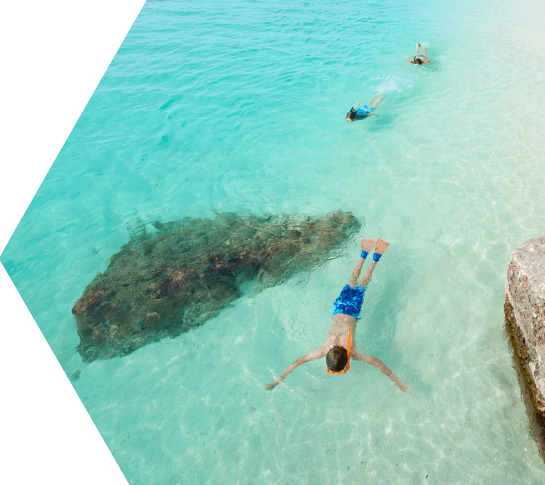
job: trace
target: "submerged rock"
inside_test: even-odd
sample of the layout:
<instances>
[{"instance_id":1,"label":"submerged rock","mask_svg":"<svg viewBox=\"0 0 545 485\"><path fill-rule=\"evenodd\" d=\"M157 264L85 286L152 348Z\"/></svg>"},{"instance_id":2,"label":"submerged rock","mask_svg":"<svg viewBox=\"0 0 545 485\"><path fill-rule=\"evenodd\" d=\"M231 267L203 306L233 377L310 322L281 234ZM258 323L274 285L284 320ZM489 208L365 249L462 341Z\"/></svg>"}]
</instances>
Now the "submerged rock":
<instances>
[{"instance_id":1,"label":"submerged rock","mask_svg":"<svg viewBox=\"0 0 545 485\"><path fill-rule=\"evenodd\" d=\"M150 233L144 225L110 260L110 264L105 272L96 276L73 307L72 312L76 318L80 344L77 348L85 362L128 354L142 346L168 336L174 337L195 327L214 317L227 305L240 296L240 286L245 282L259 277L263 287L274 286L299 271L324 260L330 251L359 229L361 225L351 213L336 212L322 218L297 220L280 217L243 216L227 213L205 220L189 218L167 223L153 222L154 232Z\"/></svg>"},{"instance_id":2,"label":"submerged rock","mask_svg":"<svg viewBox=\"0 0 545 485\"><path fill-rule=\"evenodd\" d=\"M545 236L526 241L523 245L512 252L513 258L508 268L506 287L506 298L504 308L506 320L506 331L509 336L521 388L529 419L529 423L541 455L545 460L545 270Z\"/></svg>"}]
</instances>

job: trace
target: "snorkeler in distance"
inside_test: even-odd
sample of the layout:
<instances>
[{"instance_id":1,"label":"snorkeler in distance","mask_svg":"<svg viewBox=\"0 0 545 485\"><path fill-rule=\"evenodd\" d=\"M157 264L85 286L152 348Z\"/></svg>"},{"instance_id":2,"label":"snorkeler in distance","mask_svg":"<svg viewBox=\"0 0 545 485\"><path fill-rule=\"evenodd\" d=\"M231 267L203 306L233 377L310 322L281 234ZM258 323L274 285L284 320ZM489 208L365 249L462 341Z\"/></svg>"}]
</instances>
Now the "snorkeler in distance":
<instances>
[{"instance_id":1,"label":"snorkeler in distance","mask_svg":"<svg viewBox=\"0 0 545 485\"><path fill-rule=\"evenodd\" d=\"M290 372L303 363L326 356L327 372L333 374L344 374L350 369L350 358L360 361L364 361L376 367L393 381L401 390L410 394L406 384L402 383L383 362L372 356L358 352L355 341L356 325L363 301L365 288L369 283L376 264L387 249L390 244L378 238L376 242L364 238L361 242L361 256L348 283L342 290L340 295L335 302L332 309L333 323L324 343L320 349L311 352L295 361L274 381L264 386L264 390L271 390L279 384ZM373 261L357 287L357 281L366 257L375 246L375 252L373 256Z\"/></svg>"},{"instance_id":2,"label":"snorkeler in distance","mask_svg":"<svg viewBox=\"0 0 545 485\"><path fill-rule=\"evenodd\" d=\"M426 58L427 49L423 50L421 54L420 51L421 44L419 43L416 44L415 55L411 60L408 56L405 56L405 57L409 63L414 64L419 64L417 65L432 63L432 61Z\"/></svg>"},{"instance_id":3,"label":"snorkeler in distance","mask_svg":"<svg viewBox=\"0 0 545 485\"><path fill-rule=\"evenodd\" d=\"M357 120L364 119L372 115L379 116L374 112L377 105L383 100L385 95L375 101L375 97L380 95L382 93L378 93L373 96L369 102L369 106L364 104L363 108L357 108L361 104L361 100L348 112L346 116L346 120L351 122Z\"/></svg>"}]
</instances>

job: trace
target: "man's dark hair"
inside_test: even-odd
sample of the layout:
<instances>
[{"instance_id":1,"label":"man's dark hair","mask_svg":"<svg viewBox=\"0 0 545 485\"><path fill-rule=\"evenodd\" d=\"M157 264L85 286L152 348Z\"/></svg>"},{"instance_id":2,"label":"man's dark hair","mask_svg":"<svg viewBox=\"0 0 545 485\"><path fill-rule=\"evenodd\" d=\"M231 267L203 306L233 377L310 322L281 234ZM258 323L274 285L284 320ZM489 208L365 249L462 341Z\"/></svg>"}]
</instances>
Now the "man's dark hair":
<instances>
[{"instance_id":1,"label":"man's dark hair","mask_svg":"<svg viewBox=\"0 0 545 485\"><path fill-rule=\"evenodd\" d=\"M415 58L414 63L417 64L422 64L422 60L420 58L416 57Z\"/></svg>"},{"instance_id":2,"label":"man's dark hair","mask_svg":"<svg viewBox=\"0 0 545 485\"><path fill-rule=\"evenodd\" d=\"M327 354L326 358L326 362L328 367L330 371L335 372L339 372L344 369L348 362L348 358L347 351L344 347L338 346L334 346Z\"/></svg>"},{"instance_id":3,"label":"man's dark hair","mask_svg":"<svg viewBox=\"0 0 545 485\"><path fill-rule=\"evenodd\" d=\"M352 110L348 112L346 117L351 119L354 120L356 116L356 115L354 110Z\"/></svg>"}]
</instances>

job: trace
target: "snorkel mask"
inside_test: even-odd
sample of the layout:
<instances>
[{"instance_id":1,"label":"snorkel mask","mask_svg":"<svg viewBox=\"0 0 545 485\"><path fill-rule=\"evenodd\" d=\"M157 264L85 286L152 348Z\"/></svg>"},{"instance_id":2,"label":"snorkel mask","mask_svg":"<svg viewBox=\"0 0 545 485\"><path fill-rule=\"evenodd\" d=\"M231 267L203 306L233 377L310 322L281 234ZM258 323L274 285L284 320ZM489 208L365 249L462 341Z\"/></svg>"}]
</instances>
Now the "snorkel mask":
<instances>
[{"instance_id":1,"label":"snorkel mask","mask_svg":"<svg viewBox=\"0 0 545 485\"><path fill-rule=\"evenodd\" d=\"M338 372L332 371L328 368L326 368L327 373L334 374L343 374L347 373L350 367L350 358L351 338L351 328L348 328L348 333L347 354L347 362L346 366L343 370Z\"/></svg>"}]
</instances>

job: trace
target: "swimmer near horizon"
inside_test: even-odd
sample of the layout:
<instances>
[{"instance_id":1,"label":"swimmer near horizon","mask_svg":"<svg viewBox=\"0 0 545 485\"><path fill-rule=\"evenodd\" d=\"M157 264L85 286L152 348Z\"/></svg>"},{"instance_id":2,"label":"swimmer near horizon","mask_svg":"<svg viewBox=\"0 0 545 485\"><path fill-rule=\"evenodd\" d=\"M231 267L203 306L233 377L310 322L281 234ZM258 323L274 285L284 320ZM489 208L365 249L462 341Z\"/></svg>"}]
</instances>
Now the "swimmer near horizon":
<instances>
[{"instance_id":1,"label":"swimmer near horizon","mask_svg":"<svg viewBox=\"0 0 545 485\"><path fill-rule=\"evenodd\" d=\"M352 121L364 119L370 116L374 115L379 116L375 113L375 109L380 102L386 97L384 96L380 97L380 98L376 100L374 99L382 93L378 93L373 96L369 102L369 105L365 105L361 108L357 108L363 101L359 101L347 114L346 117L346 121Z\"/></svg>"},{"instance_id":2,"label":"swimmer near horizon","mask_svg":"<svg viewBox=\"0 0 545 485\"><path fill-rule=\"evenodd\" d=\"M420 47L427 47L427 44L424 44L419 43L415 44L415 54L411 60L408 56L404 56L409 63L418 65L431 63L433 62L426 57L427 51L427 49L424 49L420 54Z\"/></svg>"},{"instance_id":3,"label":"swimmer near horizon","mask_svg":"<svg viewBox=\"0 0 545 485\"><path fill-rule=\"evenodd\" d=\"M274 381L263 386L263 390L272 390L291 372L297 367L302 364L325 356L327 367L326 371L331 374L345 374L350 368L350 359L366 362L376 367L387 376L403 391L410 394L406 384L402 383L396 375L381 361L370 355L364 354L357 350L355 339L357 321L362 306L365 289L370 282L373 271L377 263L390 244L379 238L375 241L363 238L361 242L361 254L358 262L347 285L343 288L340 295L334 303L331 312L333 316L333 324L321 348L311 352L295 361ZM356 284L366 257L375 248L371 264L361 281L359 285Z\"/></svg>"}]
</instances>

